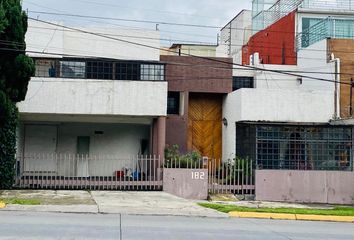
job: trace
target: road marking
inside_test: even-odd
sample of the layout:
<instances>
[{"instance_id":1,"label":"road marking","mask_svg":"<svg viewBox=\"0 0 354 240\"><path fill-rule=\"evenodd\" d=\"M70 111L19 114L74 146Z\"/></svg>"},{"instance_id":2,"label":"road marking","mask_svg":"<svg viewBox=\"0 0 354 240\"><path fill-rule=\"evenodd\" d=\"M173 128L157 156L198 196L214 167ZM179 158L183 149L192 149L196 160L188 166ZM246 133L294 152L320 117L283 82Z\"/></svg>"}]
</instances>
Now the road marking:
<instances>
[{"instance_id":1,"label":"road marking","mask_svg":"<svg viewBox=\"0 0 354 240\"><path fill-rule=\"evenodd\" d=\"M319 221L325 221L342 222L354 222L354 217L352 216L336 216L318 215L307 215L297 214L296 216L297 220L302 220Z\"/></svg>"},{"instance_id":2,"label":"road marking","mask_svg":"<svg viewBox=\"0 0 354 240\"><path fill-rule=\"evenodd\" d=\"M295 214L288 214L274 213L270 213L252 212L230 212L229 215L230 217L249 218L256 218L271 219L275 219L292 220L296 220L296 218Z\"/></svg>"},{"instance_id":3,"label":"road marking","mask_svg":"<svg viewBox=\"0 0 354 240\"><path fill-rule=\"evenodd\" d=\"M252 218L271 219L292 220L296 220L317 221L322 221L341 222L353 222L354 224L354 216L340 216L320 215L316 215L296 214L292 214L272 213L250 212L241 212L233 211L228 213L230 217L247 218Z\"/></svg>"}]
</instances>

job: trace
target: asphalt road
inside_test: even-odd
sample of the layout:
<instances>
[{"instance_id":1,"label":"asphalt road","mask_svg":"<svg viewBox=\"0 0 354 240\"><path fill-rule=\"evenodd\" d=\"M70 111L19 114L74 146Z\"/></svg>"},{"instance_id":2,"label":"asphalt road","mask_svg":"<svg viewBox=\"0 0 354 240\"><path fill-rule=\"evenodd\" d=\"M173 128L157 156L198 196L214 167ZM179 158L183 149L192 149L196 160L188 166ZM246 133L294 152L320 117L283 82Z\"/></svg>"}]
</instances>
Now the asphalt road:
<instances>
[{"instance_id":1,"label":"asphalt road","mask_svg":"<svg viewBox=\"0 0 354 240\"><path fill-rule=\"evenodd\" d=\"M154 216L123 215L121 224L122 226L122 239L162 239L205 240L209 239L232 240L239 239L246 240L269 239L273 240L288 239L296 239L300 240L311 239L347 239L354 240L354 224L346 223L316 222L288 221L246 219L224 218L202 218L188 217ZM34 239L38 240L55 239L120 239L120 216L116 214L76 214L54 213L40 213L0 211L0 239Z\"/></svg>"}]
</instances>

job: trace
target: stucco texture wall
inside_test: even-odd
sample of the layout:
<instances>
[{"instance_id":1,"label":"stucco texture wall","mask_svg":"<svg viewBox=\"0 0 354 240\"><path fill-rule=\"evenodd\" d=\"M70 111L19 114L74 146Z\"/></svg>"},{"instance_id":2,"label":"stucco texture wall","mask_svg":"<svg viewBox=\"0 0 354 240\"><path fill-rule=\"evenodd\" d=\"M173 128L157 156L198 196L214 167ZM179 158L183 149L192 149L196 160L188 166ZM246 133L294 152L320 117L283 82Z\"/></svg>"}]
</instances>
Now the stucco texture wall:
<instances>
[{"instance_id":1,"label":"stucco texture wall","mask_svg":"<svg viewBox=\"0 0 354 240\"><path fill-rule=\"evenodd\" d=\"M25 100L18 104L20 113L60 114L87 114L110 115L143 116L166 116L167 108L167 82L139 81L98 80L79 79L43 78L33 77L29 83L28 90Z\"/></svg>"},{"instance_id":2,"label":"stucco texture wall","mask_svg":"<svg viewBox=\"0 0 354 240\"><path fill-rule=\"evenodd\" d=\"M275 170L256 170L256 199L262 201L278 201L295 202L318 203L343 204L354 204L354 172L336 171L297 171Z\"/></svg>"},{"instance_id":3,"label":"stucco texture wall","mask_svg":"<svg viewBox=\"0 0 354 240\"><path fill-rule=\"evenodd\" d=\"M235 123L239 121L255 121L278 122L291 122L314 123L327 123L333 117L334 109L334 103L333 92L329 91L313 91L297 90L275 89L254 89L240 89L229 94L224 98L223 105L223 118L227 119L228 125L223 127L222 131L223 137L223 160L235 157L236 141L236 130Z\"/></svg>"}]
</instances>

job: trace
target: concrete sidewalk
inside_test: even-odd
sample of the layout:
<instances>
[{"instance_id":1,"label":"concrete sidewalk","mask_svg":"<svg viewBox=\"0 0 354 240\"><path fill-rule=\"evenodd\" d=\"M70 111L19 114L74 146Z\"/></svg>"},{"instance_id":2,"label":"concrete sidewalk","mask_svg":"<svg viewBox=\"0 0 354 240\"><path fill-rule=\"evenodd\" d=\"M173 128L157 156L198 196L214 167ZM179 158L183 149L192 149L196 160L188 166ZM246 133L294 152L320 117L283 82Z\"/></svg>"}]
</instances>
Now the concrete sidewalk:
<instances>
[{"instance_id":1,"label":"concrete sidewalk","mask_svg":"<svg viewBox=\"0 0 354 240\"><path fill-rule=\"evenodd\" d=\"M14 199L34 199L39 201L41 205L27 205L9 204L0 211L24 211L47 212L87 213L118 213L136 215L160 215L183 216L214 217L228 217L228 215L215 210L203 208L193 201L180 198L164 192L144 192L122 191L68 191L60 190L56 191L50 190L13 190L9 191L1 191L0 197L3 201Z\"/></svg>"}]
</instances>

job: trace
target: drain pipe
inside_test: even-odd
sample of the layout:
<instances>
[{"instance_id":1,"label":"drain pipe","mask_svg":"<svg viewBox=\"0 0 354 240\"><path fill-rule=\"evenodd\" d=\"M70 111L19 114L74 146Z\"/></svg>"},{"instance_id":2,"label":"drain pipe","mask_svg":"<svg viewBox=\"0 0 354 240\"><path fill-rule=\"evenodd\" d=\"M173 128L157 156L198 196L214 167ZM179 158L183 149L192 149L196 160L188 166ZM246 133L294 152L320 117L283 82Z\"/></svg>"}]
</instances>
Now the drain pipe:
<instances>
[{"instance_id":1,"label":"drain pipe","mask_svg":"<svg viewBox=\"0 0 354 240\"><path fill-rule=\"evenodd\" d=\"M329 62L334 62L335 64L335 82L334 101L334 120L336 120L340 118L340 88L339 84L340 80L340 59L338 58L334 58L334 54L331 55L331 61Z\"/></svg>"}]
</instances>

